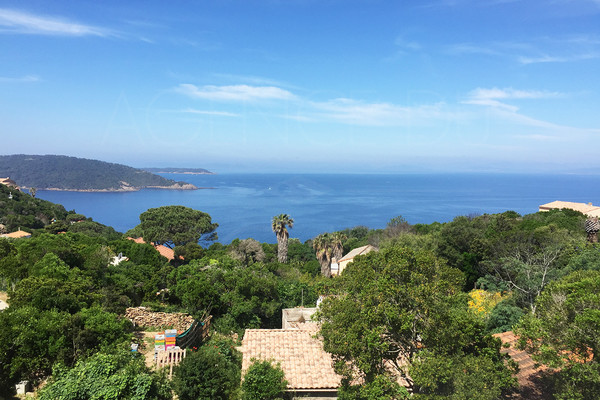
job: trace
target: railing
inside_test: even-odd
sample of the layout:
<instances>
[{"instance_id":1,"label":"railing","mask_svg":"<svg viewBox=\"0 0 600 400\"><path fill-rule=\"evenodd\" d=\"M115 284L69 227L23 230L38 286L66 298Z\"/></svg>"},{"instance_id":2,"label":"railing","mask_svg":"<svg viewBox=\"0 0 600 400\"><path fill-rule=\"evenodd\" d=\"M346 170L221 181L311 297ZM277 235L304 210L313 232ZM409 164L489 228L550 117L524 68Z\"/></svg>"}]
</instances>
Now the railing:
<instances>
[{"instance_id":1,"label":"railing","mask_svg":"<svg viewBox=\"0 0 600 400\"><path fill-rule=\"evenodd\" d=\"M185 358L186 354L186 349L170 349L166 351L161 351L157 353L156 360L156 364L157 370L169 366L169 372L168 376L171 380L173 373L173 368L177 365Z\"/></svg>"}]
</instances>

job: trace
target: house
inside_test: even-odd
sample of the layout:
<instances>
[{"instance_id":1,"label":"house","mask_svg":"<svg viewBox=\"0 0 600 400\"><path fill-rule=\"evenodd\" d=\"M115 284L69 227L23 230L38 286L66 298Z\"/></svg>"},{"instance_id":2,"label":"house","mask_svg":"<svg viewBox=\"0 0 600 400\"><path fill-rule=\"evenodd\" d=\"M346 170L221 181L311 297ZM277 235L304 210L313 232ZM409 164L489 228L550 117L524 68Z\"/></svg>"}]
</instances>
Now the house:
<instances>
[{"instance_id":1,"label":"house","mask_svg":"<svg viewBox=\"0 0 600 400\"><path fill-rule=\"evenodd\" d=\"M253 359L268 360L279 364L285 374L285 378L288 382L288 391L292 399L309 397L314 400L332 399L337 398L337 390L341 383L341 378L333 369L331 355L324 351L321 339L315 337L317 331L313 329L246 329L240 350L243 354L242 373L244 374L251 364Z\"/></svg>"},{"instance_id":2,"label":"house","mask_svg":"<svg viewBox=\"0 0 600 400\"><path fill-rule=\"evenodd\" d=\"M518 364L519 368L518 372L515 377L517 378L519 386L518 392L513 395L511 399L543 400L553 398L544 387L544 374L550 371L544 365L538 366L526 351L517 349L516 345L518 338L512 331L492 335L500 339L503 345L500 352L506 353Z\"/></svg>"},{"instance_id":3,"label":"house","mask_svg":"<svg viewBox=\"0 0 600 400\"><path fill-rule=\"evenodd\" d=\"M592 203L583 203L560 201L555 201L545 204L539 206L539 212L549 211L553 209L569 209L573 210L578 211L590 217L600 217L600 207L592 205Z\"/></svg>"},{"instance_id":4,"label":"house","mask_svg":"<svg viewBox=\"0 0 600 400\"><path fill-rule=\"evenodd\" d=\"M11 238L15 239L20 238L26 238L31 237L31 233L23 231L19 229L17 231L5 234L0 235L0 237Z\"/></svg>"},{"instance_id":5,"label":"house","mask_svg":"<svg viewBox=\"0 0 600 400\"><path fill-rule=\"evenodd\" d=\"M155 243L151 243L152 246L164 257L171 261L175 259L174 250L166 246L162 245L156 245ZM147 243L141 237L137 238L128 237L127 239L131 240L137 243Z\"/></svg>"},{"instance_id":6,"label":"house","mask_svg":"<svg viewBox=\"0 0 600 400\"><path fill-rule=\"evenodd\" d=\"M8 177L4 178L0 178L0 184L2 184L8 187L11 187L17 190L20 190L19 186L16 183L16 182Z\"/></svg>"},{"instance_id":7,"label":"house","mask_svg":"<svg viewBox=\"0 0 600 400\"><path fill-rule=\"evenodd\" d=\"M356 256L366 254L372 251L377 250L374 246L370 245L366 245L352 250L350 252L334 263L332 263L331 271L332 275L340 275L349 263L353 261Z\"/></svg>"}]
</instances>

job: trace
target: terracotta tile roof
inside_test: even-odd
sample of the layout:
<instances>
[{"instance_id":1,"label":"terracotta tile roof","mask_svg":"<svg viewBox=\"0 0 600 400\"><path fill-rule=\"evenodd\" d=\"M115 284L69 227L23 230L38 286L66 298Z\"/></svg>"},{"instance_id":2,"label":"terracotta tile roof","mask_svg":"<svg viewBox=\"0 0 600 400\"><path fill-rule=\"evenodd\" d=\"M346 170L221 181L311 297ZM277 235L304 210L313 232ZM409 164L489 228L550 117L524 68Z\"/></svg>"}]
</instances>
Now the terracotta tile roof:
<instances>
[{"instance_id":1,"label":"terracotta tile roof","mask_svg":"<svg viewBox=\"0 0 600 400\"><path fill-rule=\"evenodd\" d=\"M352 250L340 259L340 260L337 261L340 262L353 259L357 256L366 254L376 249L371 245L366 245Z\"/></svg>"},{"instance_id":2,"label":"terracotta tile roof","mask_svg":"<svg viewBox=\"0 0 600 400\"><path fill-rule=\"evenodd\" d=\"M170 261L174 259L175 258L174 254L174 250L166 246L162 245L157 245L153 243L151 243L154 247L159 253ZM128 239L140 244L147 243L141 237L137 238L133 238L129 237L126 239Z\"/></svg>"},{"instance_id":3,"label":"terracotta tile roof","mask_svg":"<svg viewBox=\"0 0 600 400\"><path fill-rule=\"evenodd\" d=\"M539 211L548 211L552 209L571 209L589 215L590 212L596 212L600 211L600 207L592 205L591 203L586 203L569 202L561 201L554 201L539 206Z\"/></svg>"},{"instance_id":4,"label":"terracotta tile roof","mask_svg":"<svg viewBox=\"0 0 600 400\"><path fill-rule=\"evenodd\" d=\"M518 337L511 331L492 335L498 338L510 347L502 347L501 352L509 355L519 366L519 370L516 377L520 386L518 392L511 397L513 399L525 399L529 400L540 399L547 399L551 398L551 394L544 390L543 377L544 373L549 372L548 368L543 365L536 367L535 363L527 351L516 349L516 344Z\"/></svg>"},{"instance_id":5,"label":"terracotta tile roof","mask_svg":"<svg viewBox=\"0 0 600 400\"><path fill-rule=\"evenodd\" d=\"M243 356L242 370L246 371L254 358L279 362L288 382L288 388L292 390L338 389L342 378L333 371L331 355L324 351L321 340L314 337L316 330L247 329L244 336L241 349Z\"/></svg>"},{"instance_id":6,"label":"terracotta tile roof","mask_svg":"<svg viewBox=\"0 0 600 400\"><path fill-rule=\"evenodd\" d=\"M30 237L31 235L31 233L20 230L17 231L5 234L0 235L0 237L13 238L21 238Z\"/></svg>"},{"instance_id":7,"label":"terracotta tile roof","mask_svg":"<svg viewBox=\"0 0 600 400\"><path fill-rule=\"evenodd\" d=\"M167 247L163 245L154 245L155 248L159 253L170 261L174 259L175 258L174 254L174 250Z\"/></svg>"}]
</instances>

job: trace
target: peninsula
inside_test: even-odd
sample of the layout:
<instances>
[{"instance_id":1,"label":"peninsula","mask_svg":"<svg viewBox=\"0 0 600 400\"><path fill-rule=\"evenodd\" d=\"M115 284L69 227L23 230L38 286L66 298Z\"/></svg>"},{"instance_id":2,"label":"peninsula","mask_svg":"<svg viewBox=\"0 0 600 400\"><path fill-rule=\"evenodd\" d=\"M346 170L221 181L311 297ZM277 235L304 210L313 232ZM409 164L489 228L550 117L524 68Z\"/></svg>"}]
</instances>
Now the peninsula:
<instances>
[{"instance_id":1,"label":"peninsula","mask_svg":"<svg viewBox=\"0 0 600 400\"><path fill-rule=\"evenodd\" d=\"M39 190L76 191L89 192L120 192L135 191L146 188L157 189L184 190L197 190L197 186L184 182L171 180L150 172L120 164L104 162L103 161L65 156L61 155L26 155L21 154L0 156L0 176L9 177L25 188L35 188Z\"/></svg>"},{"instance_id":2,"label":"peninsula","mask_svg":"<svg viewBox=\"0 0 600 400\"><path fill-rule=\"evenodd\" d=\"M205 169L201 168L175 168L171 167L157 168L142 168L142 170L147 171L153 173L160 173L183 174L187 174L196 175L205 174L214 175L215 173Z\"/></svg>"}]
</instances>

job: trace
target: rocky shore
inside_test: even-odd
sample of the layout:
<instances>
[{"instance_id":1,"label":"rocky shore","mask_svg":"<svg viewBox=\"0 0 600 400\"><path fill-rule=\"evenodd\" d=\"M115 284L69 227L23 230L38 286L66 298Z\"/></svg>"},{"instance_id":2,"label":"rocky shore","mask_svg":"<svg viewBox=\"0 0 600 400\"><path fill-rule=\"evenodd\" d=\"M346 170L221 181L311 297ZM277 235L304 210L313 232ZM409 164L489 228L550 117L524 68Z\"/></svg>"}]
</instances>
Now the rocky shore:
<instances>
[{"instance_id":1,"label":"rocky shore","mask_svg":"<svg viewBox=\"0 0 600 400\"><path fill-rule=\"evenodd\" d=\"M208 189L206 188L199 188L192 184L186 183L176 183L176 184L165 186L149 186L137 187L124 184L117 188L99 189L86 189L64 188L36 188L37 190L50 191L59 191L82 192L133 192L145 189L177 190L189 190ZM27 186L22 188L27 189Z\"/></svg>"}]
</instances>

